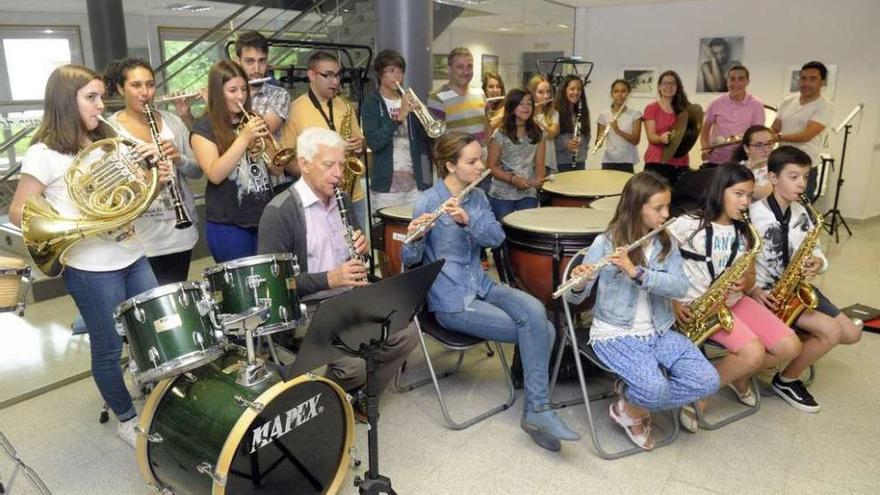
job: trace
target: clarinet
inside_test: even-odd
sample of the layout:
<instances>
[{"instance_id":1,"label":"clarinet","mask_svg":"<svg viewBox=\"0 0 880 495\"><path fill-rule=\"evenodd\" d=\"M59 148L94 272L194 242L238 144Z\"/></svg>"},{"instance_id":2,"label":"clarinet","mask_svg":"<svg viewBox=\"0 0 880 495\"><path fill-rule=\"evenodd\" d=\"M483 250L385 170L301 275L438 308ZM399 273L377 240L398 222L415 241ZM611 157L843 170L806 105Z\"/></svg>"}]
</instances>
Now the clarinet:
<instances>
[{"instance_id":1,"label":"clarinet","mask_svg":"<svg viewBox=\"0 0 880 495\"><path fill-rule=\"evenodd\" d=\"M574 129L572 137L573 139L575 138L580 139L581 129L581 119L584 106L584 99L582 95L578 102L578 109L575 118ZM577 163L580 151L580 144L578 150L572 154L572 165Z\"/></svg>"},{"instance_id":2,"label":"clarinet","mask_svg":"<svg viewBox=\"0 0 880 495\"><path fill-rule=\"evenodd\" d=\"M358 254L355 248L353 239L354 237L354 230L349 220L349 213L346 207L343 196L343 192L339 187L335 187L334 189L337 206L343 223L345 240L348 249L349 259L353 259L365 264L365 259Z\"/></svg>"},{"instance_id":3,"label":"clarinet","mask_svg":"<svg viewBox=\"0 0 880 495\"><path fill-rule=\"evenodd\" d=\"M420 224L413 233L406 236L404 240L404 244L409 244L417 237L429 229L438 218L443 215L445 202L431 213L431 220L427 222ZM485 178L491 173L491 169L487 169L477 178L460 191L456 198L460 201Z\"/></svg>"},{"instance_id":4,"label":"clarinet","mask_svg":"<svg viewBox=\"0 0 880 495\"><path fill-rule=\"evenodd\" d=\"M180 192L178 188L175 176L176 172L172 170L168 187L171 196L176 218L175 229L184 229L193 225L192 221L189 217L184 207ZM151 137L157 148L159 160L167 163L167 159L162 148L158 129L153 112L148 103L144 102L144 112L147 118L150 131Z\"/></svg>"}]
</instances>

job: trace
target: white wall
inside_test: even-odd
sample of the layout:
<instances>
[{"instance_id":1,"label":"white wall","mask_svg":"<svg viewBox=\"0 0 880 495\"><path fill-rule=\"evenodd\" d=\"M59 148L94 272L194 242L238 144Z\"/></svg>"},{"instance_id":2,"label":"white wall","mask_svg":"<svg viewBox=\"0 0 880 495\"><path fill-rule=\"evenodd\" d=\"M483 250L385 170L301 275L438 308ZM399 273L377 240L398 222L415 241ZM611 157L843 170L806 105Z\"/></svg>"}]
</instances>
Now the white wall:
<instances>
[{"instance_id":1,"label":"white wall","mask_svg":"<svg viewBox=\"0 0 880 495\"><path fill-rule=\"evenodd\" d=\"M783 96L784 71L787 66L816 60L839 65L833 122L835 126L858 103L865 102L865 114L849 140L846 158L846 183L841 198L841 209L846 217L866 218L880 214L880 146L880 94L874 89L880 77L880 59L873 50L880 10L880 3L873 0L804 1L798 0L713 0L700 2L588 8L587 47L575 47L575 51L596 62L590 88L591 110L594 115L608 104L607 90L623 65L645 65L676 70L681 76L690 99L706 107L715 95L695 93L699 38L720 35L745 37L743 62L751 71L750 91L775 107ZM843 136L831 134L829 151L839 162ZM642 108L652 99L632 101L635 107ZM699 163L698 150L691 157L692 163ZM823 209L830 204L829 195L820 204Z\"/></svg>"}]
</instances>

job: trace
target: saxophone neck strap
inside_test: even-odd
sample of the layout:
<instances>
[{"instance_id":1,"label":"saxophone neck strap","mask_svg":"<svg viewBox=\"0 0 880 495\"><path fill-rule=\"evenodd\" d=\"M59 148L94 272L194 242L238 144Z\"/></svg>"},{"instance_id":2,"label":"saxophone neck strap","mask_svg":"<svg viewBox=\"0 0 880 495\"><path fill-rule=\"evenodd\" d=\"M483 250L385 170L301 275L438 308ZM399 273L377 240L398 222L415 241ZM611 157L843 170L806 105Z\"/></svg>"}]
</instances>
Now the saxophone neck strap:
<instances>
[{"instance_id":1,"label":"saxophone neck strap","mask_svg":"<svg viewBox=\"0 0 880 495\"><path fill-rule=\"evenodd\" d=\"M311 88L308 91L308 96L313 106L316 108L327 125L329 129L336 131L333 113L333 98L327 100L328 112L325 112L321 103Z\"/></svg>"},{"instance_id":2,"label":"saxophone neck strap","mask_svg":"<svg viewBox=\"0 0 880 495\"><path fill-rule=\"evenodd\" d=\"M767 203L776 220L780 225L780 232L782 263L783 268L788 267L790 261L789 242L789 228L791 217L791 207L786 208L784 214L773 193L767 199Z\"/></svg>"}]
</instances>

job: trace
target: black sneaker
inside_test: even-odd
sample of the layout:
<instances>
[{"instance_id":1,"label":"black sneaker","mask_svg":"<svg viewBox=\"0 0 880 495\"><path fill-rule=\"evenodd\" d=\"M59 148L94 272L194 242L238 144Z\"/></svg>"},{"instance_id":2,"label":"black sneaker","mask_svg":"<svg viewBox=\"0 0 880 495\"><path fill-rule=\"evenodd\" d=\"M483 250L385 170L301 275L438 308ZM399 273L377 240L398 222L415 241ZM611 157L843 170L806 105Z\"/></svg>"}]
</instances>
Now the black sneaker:
<instances>
[{"instance_id":1,"label":"black sneaker","mask_svg":"<svg viewBox=\"0 0 880 495\"><path fill-rule=\"evenodd\" d=\"M801 380L797 380L786 383L780 379L780 374L776 373L773 378L771 384L772 390L781 398L792 406L802 411L810 413L816 413L820 411L820 406L809 392Z\"/></svg>"}]
</instances>

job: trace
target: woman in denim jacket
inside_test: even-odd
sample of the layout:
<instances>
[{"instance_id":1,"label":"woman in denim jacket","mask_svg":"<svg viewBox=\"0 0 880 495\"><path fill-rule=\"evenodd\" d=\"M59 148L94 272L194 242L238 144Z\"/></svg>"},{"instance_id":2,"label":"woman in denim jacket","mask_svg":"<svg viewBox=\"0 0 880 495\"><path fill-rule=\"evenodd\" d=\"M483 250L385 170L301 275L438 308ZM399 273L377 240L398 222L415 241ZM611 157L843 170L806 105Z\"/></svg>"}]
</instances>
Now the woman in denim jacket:
<instances>
[{"instance_id":1,"label":"woman in denim jacket","mask_svg":"<svg viewBox=\"0 0 880 495\"><path fill-rule=\"evenodd\" d=\"M582 302L598 278L599 292L593 312L594 318L590 333L590 342L599 358L621 378L614 385L619 397L610 407L610 415L636 445L646 450L654 448L649 411L672 409L695 401L718 390L719 379L716 370L687 338L671 329L675 321L671 300L685 294L688 283L682 268L682 256L665 230L650 239L645 247L638 247L627 253L624 247L662 224L669 216L671 193L667 180L652 172L642 172L632 177L625 186L618 208L606 232L596 238L581 265L572 270L572 277L589 275L594 270L589 266L606 257L612 262L598 270L598 276L584 282L566 298L571 302Z\"/></svg>"},{"instance_id":2,"label":"woman in denim jacket","mask_svg":"<svg viewBox=\"0 0 880 495\"><path fill-rule=\"evenodd\" d=\"M423 237L405 246L403 255L406 266L443 259L447 260L428 295L428 305L440 324L450 330L488 340L519 343L524 369L525 404L521 425L539 445L549 450L560 450L560 440L573 441L580 439L549 407L548 370L555 330L547 319L543 304L529 294L492 281L481 268L479 252L482 248L499 246L504 241L504 232L493 214L484 192L476 187L460 201L456 197L461 190L480 175L483 170L480 144L472 135L450 131L439 138L435 146L435 163L441 179L418 199L408 231L413 234L420 225L433 221L431 213L442 206L445 214L436 219L435 224Z\"/></svg>"}]
</instances>

